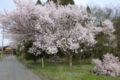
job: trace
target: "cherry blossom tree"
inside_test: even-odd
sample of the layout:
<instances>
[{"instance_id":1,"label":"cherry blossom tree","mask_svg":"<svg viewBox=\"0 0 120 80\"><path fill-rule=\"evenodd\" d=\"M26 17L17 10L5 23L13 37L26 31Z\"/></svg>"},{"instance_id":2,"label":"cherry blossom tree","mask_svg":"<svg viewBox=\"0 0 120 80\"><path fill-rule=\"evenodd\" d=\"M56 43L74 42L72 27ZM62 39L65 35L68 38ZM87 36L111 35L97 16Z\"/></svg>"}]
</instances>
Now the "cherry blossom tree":
<instances>
[{"instance_id":1,"label":"cherry blossom tree","mask_svg":"<svg viewBox=\"0 0 120 80\"><path fill-rule=\"evenodd\" d=\"M29 52L36 55L40 55L42 53L38 51L37 48L41 49L49 54L55 54L58 52L58 48L62 50L64 53L65 54L69 56L69 60L70 68L72 68L72 58L75 54L79 53L79 48L80 50L81 46L80 44L83 43L87 46L94 46L97 42L95 39L95 35L101 32L102 32L107 35L113 35L114 30L115 31L111 21L107 20L103 21L103 26L105 27L98 26L100 27L97 27L94 25L95 19L93 16L91 16L83 6L71 5L70 4L66 6L58 5L54 4L53 2L49 2L44 5L45 6L39 5L35 6L33 2L31 0L22 2L21 0L14 0L14 1L17 6L18 7L14 10L10 12L7 12L6 10L5 14L0 13L0 24L1 22L2 26L6 26L6 28L10 38L20 42L24 41L26 42L33 41L33 46L34 47L30 48Z\"/></svg>"},{"instance_id":2,"label":"cherry blossom tree","mask_svg":"<svg viewBox=\"0 0 120 80\"><path fill-rule=\"evenodd\" d=\"M41 31L39 32L44 32L44 33L40 35L41 34L36 35L36 42L35 40L34 45L39 47L46 51L49 54L54 54L58 52L58 48L60 48L63 52L69 56L70 69L71 67L72 69L72 58L75 53L78 53L78 49L80 49L80 45L81 43L85 43L88 46L93 46L97 41L95 39L95 35L101 32L105 33L105 30L107 28L108 33L106 33L108 35L113 34L114 30L115 31L112 24L109 20L107 20L103 22L103 26L106 26L104 27L97 27L94 25L95 19L96 18L92 17L89 13L88 14L85 8L81 6L79 7L75 5L69 5L62 7L64 6L58 6L56 10L56 6L52 3L48 3L50 4L47 4L43 7L46 7L51 6L48 8L53 8L48 10L50 10L49 15L48 13L50 19L49 26L47 26L47 28L42 25L41 26L41 22L37 25L36 26L37 30ZM86 23L86 19L88 20ZM40 17L39 19L41 19ZM84 22L84 26L83 24Z\"/></svg>"},{"instance_id":3,"label":"cherry blossom tree","mask_svg":"<svg viewBox=\"0 0 120 80\"><path fill-rule=\"evenodd\" d=\"M96 64L95 68L94 69L95 73L99 75L104 75L113 77L117 77L120 76L120 63L119 65L120 61L119 63L119 58L112 55L113 54L106 53L108 54L104 55L103 61L102 61L98 59L93 59L93 63Z\"/></svg>"},{"instance_id":4,"label":"cherry blossom tree","mask_svg":"<svg viewBox=\"0 0 120 80\"><path fill-rule=\"evenodd\" d=\"M19 40L29 40L33 39L33 35L35 34L35 28L34 30L36 23L37 25L37 19L39 14L38 11L40 11L36 9L39 9L35 7L37 6L35 6L33 1L30 0L28 1L14 0L14 2L17 6L18 7L14 10L9 12L7 11L6 10L4 14L0 14L1 18L0 17L0 21L3 27L4 25L7 31L7 33L11 33L9 35L10 38L15 40L16 37L17 41L19 37ZM13 36L14 35L16 36Z\"/></svg>"},{"instance_id":5,"label":"cherry blossom tree","mask_svg":"<svg viewBox=\"0 0 120 80\"><path fill-rule=\"evenodd\" d=\"M13 44L18 46L19 45L24 46L22 47L20 48L20 52L21 50L24 51L25 47L26 46L22 43L25 42L23 43L28 43L35 40L34 38L35 32L36 34L35 30L35 26L37 23L37 18L39 18L39 9L40 8L36 7L41 5L37 5L35 6L34 2L31 0L28 1L14 0L15 5L16 3L17 8L15 10L8 12L9 11L5 11L4 15L3 13L0 13L1 19L0 17L0 22L2 25L6 30L6 37L12 41L11 45L12 44L13 46Z\"/></svg>"}]
</instances>

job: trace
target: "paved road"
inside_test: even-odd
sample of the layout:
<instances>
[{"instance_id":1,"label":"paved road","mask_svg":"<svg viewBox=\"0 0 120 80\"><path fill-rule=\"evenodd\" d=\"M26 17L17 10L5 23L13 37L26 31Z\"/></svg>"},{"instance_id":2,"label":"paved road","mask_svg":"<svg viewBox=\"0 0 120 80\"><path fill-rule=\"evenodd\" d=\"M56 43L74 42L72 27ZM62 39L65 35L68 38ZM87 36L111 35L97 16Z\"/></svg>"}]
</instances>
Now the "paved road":
<instances>
[{"instance_id":1,"label":"paved road","mask_svg":"<svg viewBox=\"0 0 120 80\"><path fill-rule=\"evenodd\" d=\"M19 62L15 56L10 56L6 58L4 58L4 59L0 61L0 80L40 80L40 78L31 71L24 66L21 62Z\"/></svg>"}]
</instances>

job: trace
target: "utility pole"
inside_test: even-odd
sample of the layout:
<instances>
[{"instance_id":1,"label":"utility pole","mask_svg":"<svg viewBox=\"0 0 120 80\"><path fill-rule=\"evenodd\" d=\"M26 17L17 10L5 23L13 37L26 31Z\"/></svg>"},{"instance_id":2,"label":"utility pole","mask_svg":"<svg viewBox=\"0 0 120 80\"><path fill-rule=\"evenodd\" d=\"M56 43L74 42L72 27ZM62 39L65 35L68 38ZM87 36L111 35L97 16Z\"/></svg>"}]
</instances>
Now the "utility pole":
<instances>
[{"instance_id":1,"label":"utility pole","mask_svg":"<svg viewBox=\"0 0 120 80\"><path fill-rule=\"evenodd\" d=\"M60 0L57 0L57 5L61 4L60 3Z\"/></svg>"},{"instance_id":2,"label":"utility pole","mask_svg":"<svg viewBox=\"0 0 120 80\"><path fill-rule=\"evenodd\" d=\"M3 57L3 52L4 40L4 28L3 26L2 38L2 48L1 57Z\"/></svg>"}]
</instances>

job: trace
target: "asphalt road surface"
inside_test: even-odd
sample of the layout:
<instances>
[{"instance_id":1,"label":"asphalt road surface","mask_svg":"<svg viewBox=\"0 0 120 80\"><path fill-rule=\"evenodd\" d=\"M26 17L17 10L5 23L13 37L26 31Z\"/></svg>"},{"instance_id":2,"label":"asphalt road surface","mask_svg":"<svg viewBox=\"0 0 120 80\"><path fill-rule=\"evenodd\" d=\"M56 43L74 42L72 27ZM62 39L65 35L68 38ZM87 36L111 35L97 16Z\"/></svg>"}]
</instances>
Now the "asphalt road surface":
<instances>
[{"instance_id":1,"label":"asphalt road surface","mask_svg":"<svg viewBox=\"0 0 120 80\"><path fill-rule=\"evenodd\" d=\"M25 66L20 62L19 62L15 56L11 56L7 57L0 61L0 80L40 80L40 78L31 71L30 70L25 67L27 66Z\"/></svg>"}]
</instances>

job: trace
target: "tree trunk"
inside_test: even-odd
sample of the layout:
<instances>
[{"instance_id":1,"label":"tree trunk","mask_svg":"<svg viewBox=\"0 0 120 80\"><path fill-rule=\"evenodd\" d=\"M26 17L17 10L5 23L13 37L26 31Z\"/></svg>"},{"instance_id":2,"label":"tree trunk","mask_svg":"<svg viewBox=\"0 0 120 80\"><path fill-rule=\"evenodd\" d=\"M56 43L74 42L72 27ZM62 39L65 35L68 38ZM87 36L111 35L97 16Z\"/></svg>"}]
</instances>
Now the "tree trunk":
<instances>
[{"instance_id":1,"label":"tree trunk","mask_svg":"<svg viewBox=\"0 0 120 80\"><path fill-rule=\"evenodd\" d=\"M82 59L82 55L80 55L79 59L80 67L81 65Z\"/></svg>"},{"instance_id":2,"label":"tree trunk","mask_svg":"<svg viewBox=\"0 0 120 80\"><path fill-rule=\"evenodd\" d=\"M44 59L42 57L42 68L44 68Z\"/></svg>"},{"instance_id":3,"label":"tree trunk","mask_svg":"<svg viewBox=\"0 0 120 80\"><path fill-rule=\"evenodd\" d=\"M34 63L37 63L37 61L38 60L34 59Z\"/></svg>"},{"instance_id":4,"label":"tree trunk","mask_svg":"<svg viewBox=\"0 0 120 80\"><path fill-rule=\"evenodd\" d=\"M69 66L71 70L73 68L72 63L72 57L73 56L69 55Z\"/></svg>"}]
</instances>

